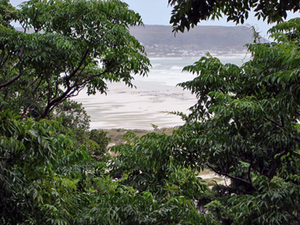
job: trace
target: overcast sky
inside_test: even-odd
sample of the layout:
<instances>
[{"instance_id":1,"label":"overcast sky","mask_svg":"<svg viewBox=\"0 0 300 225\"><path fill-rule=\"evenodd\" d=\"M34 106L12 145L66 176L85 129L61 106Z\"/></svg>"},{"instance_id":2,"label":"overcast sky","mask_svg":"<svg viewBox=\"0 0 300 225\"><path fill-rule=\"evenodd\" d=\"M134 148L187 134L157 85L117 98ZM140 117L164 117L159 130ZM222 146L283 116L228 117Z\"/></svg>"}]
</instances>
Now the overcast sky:
<instances>
[{"instance_id":1,"label":"overcast sky","mask_svg":"<svg viewBox=\"0 0 300 225\"><path fill-rule=\"evenodd\" d=\"M170 25L169 22L170 17L172 8L168 7L167 0L124 0L129 6L129 8L139 13L142 17L144 24L151 25ZM263 37L267 38L267 30L273 25L268 25L266 22L261 20L259 21L252 16L244 24L254 25L260 31ZM227 23L225 18L218 21L203 21L198 25L216 25L229 26L233 26L236 24L231 22ZM25 0L10 0L12 5L16 6ZM295 17L300 17L300 13L292 14L291 12L288 19Z\"/></svg>"}]
</instances>

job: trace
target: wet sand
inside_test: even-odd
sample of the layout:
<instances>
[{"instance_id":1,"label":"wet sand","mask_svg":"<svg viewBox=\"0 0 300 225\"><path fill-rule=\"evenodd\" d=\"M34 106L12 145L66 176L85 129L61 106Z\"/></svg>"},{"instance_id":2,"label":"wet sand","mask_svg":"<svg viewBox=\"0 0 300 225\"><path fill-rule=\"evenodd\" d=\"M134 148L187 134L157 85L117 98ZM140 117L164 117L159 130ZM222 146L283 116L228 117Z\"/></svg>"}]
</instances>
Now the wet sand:
<instances>
[{"instance_id":1,"label":"wet sand","mask_svg":"<svg viewBox=\"0 0 300 225\"><path fill-rule=\"evenodd\" d=\"M148 81L147 78L140 78L132 83L137 86L138 89L130 88L121 83L117 83L109 84L108 87L107 95L99 94L87 96L84 90L76 97L72 99L82 104L91 118L90 129L110 129L114 128L137 129L145 129L152 130L153 128L151 124L154 124L160 128L178 126L184 123L179 116L169 114L166 112L174 111L178 111L186 113L188 108L196 103L196 97L188 91L183 91L181 87L170 86Z\"/></svg>"}]
</instances>

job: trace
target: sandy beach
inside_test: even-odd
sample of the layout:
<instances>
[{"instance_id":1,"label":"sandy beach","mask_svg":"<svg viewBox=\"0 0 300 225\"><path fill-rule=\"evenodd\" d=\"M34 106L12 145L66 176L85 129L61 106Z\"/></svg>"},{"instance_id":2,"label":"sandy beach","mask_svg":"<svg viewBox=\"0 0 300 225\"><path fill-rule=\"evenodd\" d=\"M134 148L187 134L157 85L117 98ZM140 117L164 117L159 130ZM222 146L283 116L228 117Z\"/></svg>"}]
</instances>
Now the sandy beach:
<instances>
[{"instance_id":1,"label":"sandy beach","mask_svg":"<svg viewBox=\"0 0 300 225\"><path fill-rule=\"evenodd\" d=\"M176 87L176 84L193 79L195 75L181 71L184 66L192 64L200 58L150 58L152 66L148 77L135 76L133 82L137 89L127 87L122 83L116 83L108 84L108 88L107 95L99 94L87 96L84 90L76 97L72 100L82 103L85 109L91 117L90 129L110 129L114 128L135 129L144 129L153 130L152 123L160 128L180 126L184 123L179 116L168 114L171 111L177 111L187 113L188 108L194 105L197 101L195 96L188 91L183 91L181 87ZM245 55L236 55L232 56L224 56L219 59L224 63L230 62L239 65L245 60Z\"/></svg>"},{"instance_id":2,"label":"sandy beach","mask_svg":"<svg viewBox=\"0 0 300 225\"><path fill-rule=\"evenodd\" d=\"M188 113L187 109L196 102L196 98L187 91L183 91L181 87L174 87L151 82L135 81L134 83L138 89L130 88L121 83L109 84L107 95L102 95L98 94L94 96L88 96L83 91L76 97L72 99L82 103L85 109L91 117L90 129L109 129L114 128L137 129L153 129L152 124L154 124L160 128L177 126L183 124L183 122L179 116L169 114L166 112L177 111Z\"/></svg>"}]
</instances>

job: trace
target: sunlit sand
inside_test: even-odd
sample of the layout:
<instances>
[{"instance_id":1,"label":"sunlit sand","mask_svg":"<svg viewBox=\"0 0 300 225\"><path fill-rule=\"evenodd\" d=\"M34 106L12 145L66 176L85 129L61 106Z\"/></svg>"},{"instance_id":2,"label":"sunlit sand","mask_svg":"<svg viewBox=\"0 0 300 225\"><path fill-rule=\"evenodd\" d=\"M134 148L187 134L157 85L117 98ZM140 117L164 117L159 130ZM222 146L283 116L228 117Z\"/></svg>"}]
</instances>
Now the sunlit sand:
<instances>
[{"instance_id":1,"label":"sunlit sand","mask_svg":"<svg viewBox=\"0 0 300 225\"><path fill-rule=\"evenodd\" d=\"M82 103L86 111L91 117L91 121L90 125L91 129L109 129L114 128L137 129L153 129L152 123L160 128L165 127L172 127L180 125L184 123L179 116L169 114L166 112L177 111L188 113L187 109L196 103L196 98L187 91L183 91L181 87L175 87L148 82L136 81L134 83L138 89L130 88L121 83L110 84L108 90L107 95L100 95L100 94L88 96L82 91L79 96L72 99Z\"/></svg>"},{"instance_id":2,"label":"sunlit sand","mask_svg":"<svg viewBox=\"0 0 300 225\"><path fill-rule=\"evenodd\" d=\"M187 109L196 103L196 97L188 91L183 91L181 87L176 87L176 84L193 79L196 76L187 72L182 72L182 68L187 65L191 65L200 58L176 58L172 59L162 58L151 58L152 67L148 77L135 76L133 83L138 89L130 88L121 83L117 83L109 84L107 95L99 94L87 96L83 90L79 96L72 99L82 103L88 113L91 117L91 121L90 125L91 129L109 129L114 128L137 129L144 129L153 130L152 123L160 128L180 126L184 123L179 116L169 114L166 112L175 111L188 113ZM225 56L220 56L220 60L224 63L230 62L239 65L248 60L249 56L241 55Z\"/></svg>"}]
</instances>

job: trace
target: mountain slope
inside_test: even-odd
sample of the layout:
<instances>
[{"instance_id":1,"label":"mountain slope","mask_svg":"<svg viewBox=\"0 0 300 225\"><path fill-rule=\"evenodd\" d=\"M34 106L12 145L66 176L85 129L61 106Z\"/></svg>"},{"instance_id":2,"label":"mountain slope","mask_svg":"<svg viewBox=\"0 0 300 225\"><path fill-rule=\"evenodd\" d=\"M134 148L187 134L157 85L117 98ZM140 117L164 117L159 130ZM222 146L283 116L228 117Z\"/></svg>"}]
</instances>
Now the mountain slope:
<instances>
[{"instance_id":1,"label":"mountain slope","mask_svg":"<svg viewBox=\"0 0 300 225\"><path fill-rule=\"evenodd\" d=\"M130 27L130 33L134 36L144 45L149 56L190 56L209 51L223 54L244 52L246 49L243 45L253 42L253 33L251 29L245 26L235 26L231 27L217 26L196 26L188 32L173 34L171 26L153 25L146 25L143 27ZM264 39L260 41L267 42Z\"/></svg>"}]
</instances>

